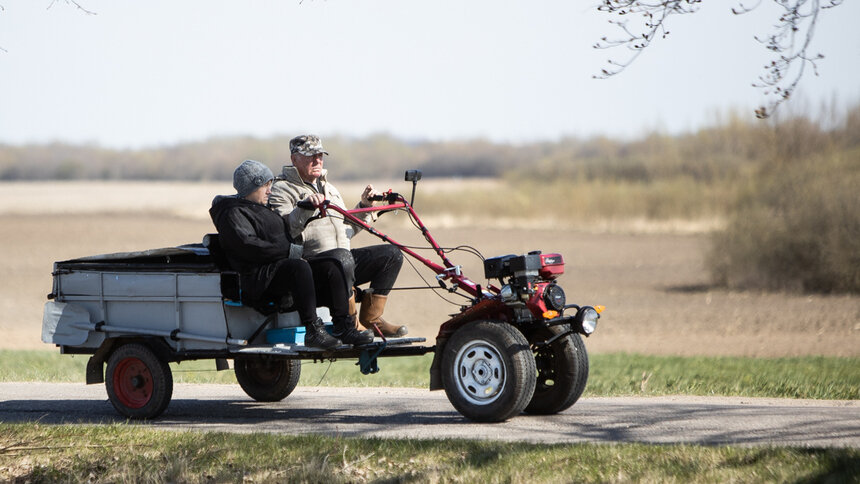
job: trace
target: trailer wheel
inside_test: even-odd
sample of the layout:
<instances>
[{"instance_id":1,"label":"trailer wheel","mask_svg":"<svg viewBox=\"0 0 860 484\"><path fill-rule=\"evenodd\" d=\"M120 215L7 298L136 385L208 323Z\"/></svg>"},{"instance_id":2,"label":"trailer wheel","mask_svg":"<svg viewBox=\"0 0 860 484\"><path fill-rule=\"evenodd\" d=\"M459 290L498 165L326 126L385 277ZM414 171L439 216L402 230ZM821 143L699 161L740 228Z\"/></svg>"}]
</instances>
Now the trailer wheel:
<instances>
[{"instance_id":1,"label":"trailer wheel","mask_svg":"<svg viewBox=\"0 0 860 484\"><path fill-rule=\"evenodd\" d=\"M508 323L488 321L477 321L464 326L454 333L445 346L442 362L442 380L448 399L462 415L472 420L484 422L497 422L504 421L522 412L532 397L535 386L536 372L534 358L526 338L514 327Z\"/></svg>"},{"instance_id":2,"label":"trailer wheel","mask_svg":"<svg viewBox=\"0 0 860 484\"><path fill-rule=\"evenodd\" d=\"M524 411L533 414L555 414L572 406L582 394L585 388L589 371L589 362L585 346L579 334L570 334L535 352L537 379L535 391L531 401ZM530 335L529 339L532 343L543 341L566 330L558 326L541 328Z\"/></svg>"},{"instance_id":3,"label":"trailer wheel","mask_svg":"<svg viewBox=\"0 0 860 484\"><path fill-rule=\"evenodd\" d=\"M121 346L112 353L108 360L106 383L106 388L110 402L119 413L131 419L150 419L159 416L167 407L172 396L173 384L172 375L168 364L157 357L150 348L142 344L130 343Z\"/></svg>"},{"instance_id":4,"label":"trailer wheel","mask_svg":"<svg viewBox=\"0 0 860 484\"><path fill-rule=\"evenodd\" d=\"M297 386L301 372L301 362L296 360L252 358L235 359L235 375L241 387L245 393L256 401L267 402L281 401L289 395Z\"/></svg>"}]
</instances>

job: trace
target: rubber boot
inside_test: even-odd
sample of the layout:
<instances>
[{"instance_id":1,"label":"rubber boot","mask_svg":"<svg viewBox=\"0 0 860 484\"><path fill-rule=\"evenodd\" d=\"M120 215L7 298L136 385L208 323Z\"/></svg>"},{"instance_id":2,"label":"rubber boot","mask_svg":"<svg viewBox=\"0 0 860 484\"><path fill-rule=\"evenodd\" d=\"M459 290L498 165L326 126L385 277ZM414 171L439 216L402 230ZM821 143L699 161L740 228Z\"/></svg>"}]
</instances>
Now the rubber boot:
<instances>
[{"instance_id":1,"label":"rubber boot","mask_svg":"<svg viewBox=\"0 0 860 484\"><path fill-rule=\"evenodd\" d=\"M349 296L348 301L348 315L354 318L355 324L355 328L360 331L362 329L358 323L356 302L355 295L354 291L353 294Z\"/></svg>"},{"instance_id":2,"label":"rubber boot","mask_svg":"<svg viewBox=\"0 0 860 484\"><path fill-rule=\"evenodd\" d=\"M333 318L333 323L334 327L332 332L333 336L341 340L344 344L361 345L371 343L373 340L373 336L365 332L358 331L355 327L354 317L350 316L339 318Z\"/></svg>"},{"instance_id":3,"label":"rubber boot","mask_svg":"<svg viewBox=\"0 0 860 484\"><path fill-rule=\"evenodd\" d=\"M317 318L314 322L305 324L306 332L304 346L326 349L332 349L340 345L341 343L338 339L328 334L321 319Z\"/></svg>"},{"instance_id":4,"label":"rubber boot","mask_svg":"<svg viewBox=\"0 0 860 484\"><path fill-rule=\"evenodd\" d=\"M348 300L348 314L353 320L355 329L360 332L367 335L371 338L375 337L375 333L370 329L366 329L358 323L358 317L356 305L355 292Z\"/></svg>"},{"instance_id":5,"label":"rubber boot","mask_svg":"<svg viewBox=\"0 0 860 484\"><path fill-rule=\"evenodd\" d=\"M392 324L385 321L382 317L387 300L387 296L365 292L363 296L359 316L359 321L361 325L369 329L374 329L375 325L383 335L389 337L401 337L408 333L406 326Z\"/></svg>"}]
</instances>

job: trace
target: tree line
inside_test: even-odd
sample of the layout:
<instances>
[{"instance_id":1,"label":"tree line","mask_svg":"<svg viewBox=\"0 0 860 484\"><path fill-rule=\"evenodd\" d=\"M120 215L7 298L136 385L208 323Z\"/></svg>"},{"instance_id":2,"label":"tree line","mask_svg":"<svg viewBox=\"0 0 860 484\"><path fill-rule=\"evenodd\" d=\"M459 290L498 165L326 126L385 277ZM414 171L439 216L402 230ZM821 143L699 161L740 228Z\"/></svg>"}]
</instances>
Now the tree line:
<instances>
[{"instance_id":1,"label":"tree line","mask_svg":"<svg viewBox=\"0 0 860 484\"><path fill-rule=\"evenodd\" d=\"M440 142L403 140L386 134L378 134L365 137L324 136L324 144L330 153L326 166L335 169L340 180L366 179L370 172L376 178L399 178L405 169L421 169L427 177L509 177L513 179L562 179L647 182L662 179L682 177L705 183L714 183L741 177L779 151L780 156L803 156L826 145L848 150L860 145L860 109L860 104L849 110L839 121L828 126L808 116L799 116L779 121L756 121L733 115L715 125L689 133L672 135L655 132L630 141L603 136L586 138L568 137L557 140L516 144L496 143L484 140L471 140ZM262 138L244 137L219 137L197 142L137 149L111 149L97 146L60 143L17 145L0 144L0 180L159 180L212 181L229 180L236 165L244 159L257 159L277 171L281 165L289 163L289 136Z\"/></svg>"}]
</instances>

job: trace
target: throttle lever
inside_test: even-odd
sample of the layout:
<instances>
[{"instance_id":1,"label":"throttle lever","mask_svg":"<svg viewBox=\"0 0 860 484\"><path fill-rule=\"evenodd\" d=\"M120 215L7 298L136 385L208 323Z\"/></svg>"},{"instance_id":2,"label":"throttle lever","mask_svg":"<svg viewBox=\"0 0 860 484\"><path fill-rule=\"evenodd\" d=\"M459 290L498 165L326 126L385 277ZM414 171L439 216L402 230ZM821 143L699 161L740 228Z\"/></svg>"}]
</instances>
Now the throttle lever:
<instances>
[{"instance_id":1,"label":"throttle lever","mask_svg":"<svg viewBox=\"0 0 860 484\"><path fill-rule=\"evenodd\" d=\"M393 190L391 188L386 192L381 193L383 194L375 195L369 198L369 200L374 201L386 201L389 203L394 203L400 195L391 191Z\"/></svg>"}]
</instances>

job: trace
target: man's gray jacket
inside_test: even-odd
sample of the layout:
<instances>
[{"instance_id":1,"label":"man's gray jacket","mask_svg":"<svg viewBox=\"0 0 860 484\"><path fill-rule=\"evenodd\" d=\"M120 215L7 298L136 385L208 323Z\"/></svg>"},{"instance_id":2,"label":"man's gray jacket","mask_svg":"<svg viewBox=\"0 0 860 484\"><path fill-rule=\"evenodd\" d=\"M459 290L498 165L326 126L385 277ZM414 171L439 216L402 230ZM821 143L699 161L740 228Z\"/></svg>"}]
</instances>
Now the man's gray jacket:
<instances>
[{"instance_id":1,"label":"man's gray jacket","mask_svg":"<svg viewBox=\"0 0 860 484\"><path fill-rule=\"evenodd\" d=\"M284 166L282 175L276 178L269 199L269 205L287 220L290 233L295 242L303 244L303 256L308 257L336 248L350 249L350 238L361 229L344 221L340 215L331 211L328 216L311 222L305 226L306 222L318 211L304 209L296 207L296 203L315 193L321 193L333 204L345 209L345 203L339 191L331 184L327 182L327 170L324 170L319 180L320 187L303 181L294 166ZM358 214L358 217L369 224L376 219L375 213Z\"/></svg>"}]
</instances>

